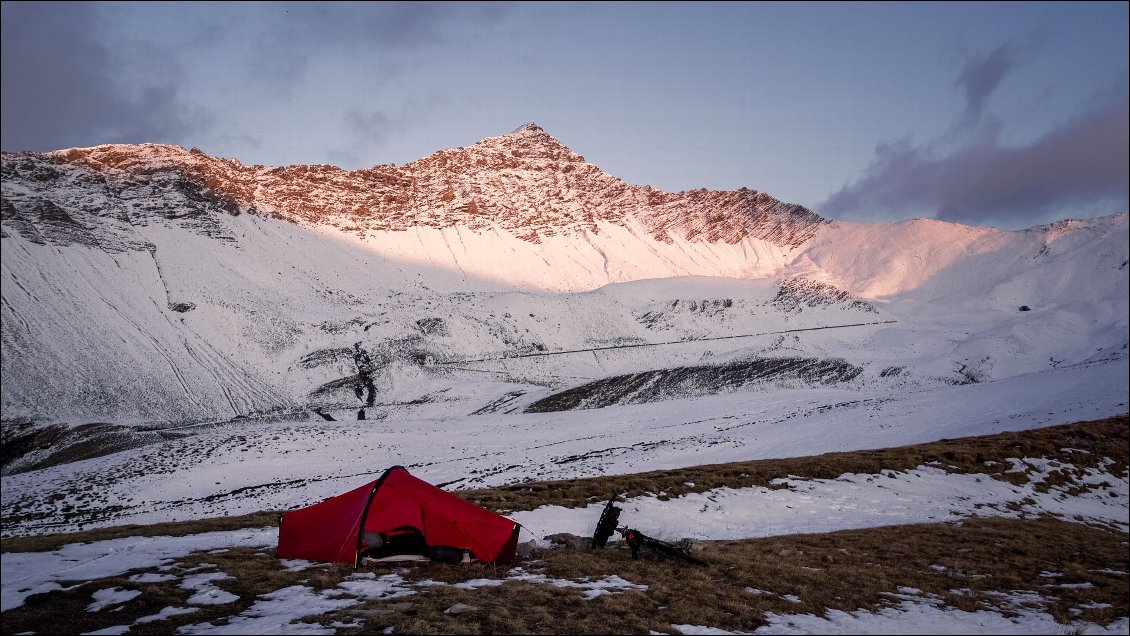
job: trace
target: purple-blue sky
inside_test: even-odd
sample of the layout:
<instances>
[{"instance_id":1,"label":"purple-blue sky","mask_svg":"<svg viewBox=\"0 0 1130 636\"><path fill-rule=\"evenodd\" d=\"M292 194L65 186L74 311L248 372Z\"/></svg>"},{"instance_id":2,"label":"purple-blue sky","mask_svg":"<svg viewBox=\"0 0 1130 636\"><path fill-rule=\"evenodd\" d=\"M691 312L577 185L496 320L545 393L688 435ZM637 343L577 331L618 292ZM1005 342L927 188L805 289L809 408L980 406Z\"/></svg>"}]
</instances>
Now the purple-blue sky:
<instances>
[{"instance_id":1,"label":"purple-blue sky","mask_svg":"<svg viewBox=\"0 0 1130 636\"><path fill-rule=\"evenodd\" d=\"M928 217L1014 229L1069 217L1088 217L1126 211L1128 203L1128 3L695 3L496 4L412 3L2 3L2 148L10 151L143 142L173 143L254 164L332 163L347 168L412 161L441 148L463 146L532 121L603 169L632 183L669 190L755 188L837 219L880 220Z\"/></svg>"}]
</instances>

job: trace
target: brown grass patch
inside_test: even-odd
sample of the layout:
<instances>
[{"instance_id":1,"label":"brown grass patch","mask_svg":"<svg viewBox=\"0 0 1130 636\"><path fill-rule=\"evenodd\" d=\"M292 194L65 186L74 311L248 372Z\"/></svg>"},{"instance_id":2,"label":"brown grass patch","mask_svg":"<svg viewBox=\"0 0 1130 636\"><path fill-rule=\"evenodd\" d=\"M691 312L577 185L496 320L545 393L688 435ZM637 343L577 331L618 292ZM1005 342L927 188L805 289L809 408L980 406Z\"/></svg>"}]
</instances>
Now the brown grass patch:
<instances>
[{"instance_id":1,"label":"brown grass patch","mask_svg":"<svg viewBox=\"0 0 1130 636\"><path fill-rule=\"evenodd\" d=\"M711 564L704 568L672 561L632 560L627 550L584 551L552 550L522 565L552 578L597 579L613 574L648 587L647 591L626 591L585 601L579 591L518 582L472 590L424 588L414 597L412 613L396 612L370 620L346 633L374 633L392 625L397 633L494 634L498 633L569 634L639 633L651 630L672 633L671 624L692 624L747 631L766 624L765 614L822 614L829 609L852 611L898 605L900 587L915 588L967 611L993 609L1007 614L1015 609L1006 599L1017 590L1042 594L1048 612L1063 624L1080 619L1104 625L1129 613L1126 534L1053 519L970 519L962 524L927 524L712 543L701 554ZM442 612L457 602L482 608L478 611L453 617ZM429 566L407 573L406 578L438 578ZM1103 603L1113 607L1070 612L1081 605ZM464 580L484 576L479 572L461 574ZM319 620L323 625L342 618L329 616ZM1048 587L1087 583L1092 587ZM784 599L787 594L799 598L799 603ZM1040 576L1044 573L1059 573L1059 577Z\"/></svg>"},{"instance_id":2,"label":"brown grass patch","mask_svg":"<svg viewBox=\"0 0 1130 636\"><path fill-rule=\"evenodd\" d=\"M807 457L703 465L680 469L559 481L534 481L485 489L458 491L454 493L486 508L500 512L530 510L545 505L579 507L605 501L613 494L628 497L662 493L660 500L721 487L740 488L753 486L772 487L772 480L789 477L833 479L847 473L876 474L887 470L901 471L931 464L952 472L981 473L1017 484L1029 482L1026 473L1009 473L1008 458L1041 457L1072 464L1078 468L1096 468L1107 457L1115 463L1105 469L1117 475L1125 472L1130 464L1130 414L1112 418L1030 430L948 440L887 449L831 453ZM49 551L68 543L96 541L131 536L174 536L261 526L277 526L280 511L264 511L246 515L147 525L125 525L77 532L3 539L2 551ZM1059 484L1063 479L1052 473L1049 484Z\"/></svg>"},{"instance_id":3,"label":"brown grass patch","mask_svg":"<svg viewBox=\"0 0 1130 636\"><path fill-rule=\"evenodd\" d=\"M935 523L709 543L700 555L709 565L700 567L674 561L632 560L627 550L548 550L520 563L526 571L560 579L595 580L614 575L648 587L585 599L579 590L512 580L498 586L462 589L448 585L419 587L415 595L386 601L363 601L351 608L303 619L350 633L375 633L392 626L396 633L500 634L603 634L673 632L672 624L693 624L746 632L767 624L766 614L822 614L829 610L875 610L900 603L900 588L913 588L954 608L1015 613L1016 592L1038 594L1038 606L1066 626L1078 620L1104 625L1130 614L1130 536L1125 532L1047 517L1036 519L972 518L956 524ZM1071 485L1080 469L1101 467L1115 475L1126 474L1130 460L1130 417L1126 415L1103 420L885 449L699 466L674 470L563 481L526 483L457 493L494 511L527 510L546 505L576 507L604 501L613 494L627 497L663 493L663 499L723 487L772 487L772 480L789 477L834 479L845 473L876 474L931 465L957 473L979 473L1018 484L1029 482L1029 474L1011 471L1013 458L1042 458L1077 467L1074 473L1047 474L1044 487ZM195 613L137 625L132 622L168 607L184 607L194 591L180 587L181 580L153 583L130 582L131 574L158 571L157 565L94 581L59 582L68 589L29 596L24 605L0 615L2 632L82 633L117 625L131 625L129 634L166 634L188 624L225 621L252 606L261 596L297 584L324 591L336 587L354 571L342 565L325 565L298 572L288 572L270 550L238 548L216 553L201 552L177 560L175 571L223 572L231 576L212 584L239 597L232 604L200 606ZM244 516L105 528L74 533L3 539L2 551L47 551L67 544L137 536L179 535L277 525L278 511L264 511ZM402 570L405 580L455 583L477 578L506 579L510 569L498 565L427 565ZM95 591L114 587L142 592L141 596L96 612L87 612ZM457 602L476 606L479 610L455 616L444 612Z\"/></svg>"},{"instance_id":4,"label":"brown grass patch","mask_svg":"<svg viewBox=\"0 0 1130 636\"><path fill-rule=\"evenodd\" d=\"M649 588L584 599L580 591L520 581L468 590L448 586L420 587L415 595L390 601L364 601L351 608L304 620L328 626L337 620L341 633L372 633L392 626L397 633L489 634L494 633L572 634L672 632L671 624L705 625L733 630L751 630L766 624L766 614L823 614L826 610L873 610L898 603L899 587L916 589L966 611L992 609L1007 614L1016 611L1007 596L1021 590L1039 594L1045 609L1061 623L1083 620L1103 625L1129 614L1127 533L1050 518L1036 519L973 518L958 524L928 524L710 543L702 553L708 568L670 561L632 560L627 550L550 550L520 564L528 571L571 581L616 575ZM1013 467L1007 458L1044 457L1086 469L1112 459L1108 471L1121 475L1127 470L1129 417L1123 416L1099 421L887 449L781 460L765 460L558 482L535 482L459 494L496 510L531 509L541 505L578 506L605 500L611 493L628 496L665 492L668 497L720 487L766 486L781 477L835 478L842 474L908 470L929 463L953 472L979 473L1026 484L1027 474L1005 472ZM156 566L29 597L25 605L2 614L3 632L79 633L129 623L169 606L182 607L194 592L180 587L180 581L145 584L129 581L130 574L156 570ZM129 628L131 634L169 633L184 625L224 620L250 607L260 596L296 584L319 590L334 588L354 570L333 564L289 573L268 550L234 549L219 554L200 553L178 560L178 573L195 567L232 576L212 584L239 597L239 601ZM4 539L3 551L43 551L69 543L135 536L181 535L277 524L277 512L267 511L243 516L141 526L123 526L66 534ZM406 569L405 579L454 583L476 578L506 578L509 568L493 565L428 565ZM113 587L143 591L140 597L98 612L86 612L94 591ZM456 602L476 606L478 611L457 615L443 613ZM1048 483L1067 485L1067 475L1050 475Z\"/></svg>"},{"instance_id":5,"label":"brown grass patch","mask_svg":"<svg viewBox=\"0 0 1130 636\"><path fill-rule=\"evenodd\" d=\"M213 581L212 585L240 597L238 601L221 605L187 605L186 601L197 591L180 587L181 579L155 583L139 583L128 580L134 574L160 572L156 567L132 570L122 575L86 582L61 582L64 588L81 583L77 588L35 595L28 598L23 606L3 613L3 633L16 633L28 631L68 634L77 634L117 625L130 625L139 618L156 614L166 607L197 607L197 612L131 626L128 634L167 634L184 625L222 620L246 610L259 596L293 585L306 585L316 589L333 588L354 570L345 566L329 565L298 572L286 571L271 551L237 548L220 553L199 552L177 560L175 568L164 573L177 575L222 572L232 577ZM142 591L142 595L121 605L111 605L98 612L86 612L95 591L114 587Z\"/></svg>"},{"instance_id":6,"label":"brown grass patch","mask_svg":"<svg viewBox=\"0 0 1130 636\"><path fill-rule=\"evenodd\" d=\"M3 552L34 552L54 550L69 543L83 543L128 537L181 536L216 531L225 531L259 527L278 526L279 518L282 513L278 511L262 511L238 516L210 518L176 522L166 522L149 525L140 525L134 524L108 527L68 533L60 533L36 536L4 538L2 544Z\"/></svg>"},{"instance_id":7,"label":"brown grass patch","mask_svg":"<svg viewBox=\"0 0 1130 636\"><path fill-rule=\"evenodd\" d=\"M847 473L876 474L887 470L904 471L923 465L933 465L951 472L964 473L982 473L1017 484L1029 482L1027 474L1006 472L1012 467L1007 458L1042 457L1085 468L1097 468L1105 457L1115 461L1107 470L1115 474L1126 472L1130 458L1130 416L1124 415L1112 418L1030 430L956 439L884 449L829 453L816 456L704 465L680 469L570 480L529 482L477 490L458 491L460 496L492 510L501 511L531 510L544 505L579 507L606 500L613 494L628 497L664 493L660 499L719 488L772 487L773 480L790 476L817 479L833 479Z\"/></svg>"},{"instance_id":8,"label":"brown grass patch","mask_svg":"<svg viewBox=\"0 0 1130 636\"><path fill-rule=\"evenodd\" d=\"M966 611L993 609L1006 613L1016 609L1001 596L1027 590L1041 595L1047 611L1059 621L1084 620L1102 625L1129 614L1127 533L1049 518L1029 519L974 518L958 524L926 524L709 543L700 555L709 563L704 568L675 561L632 559L628 550L544 550L519 564L525 571L567 580L598 580L613 574L649 589L623 591L586 601L578 590L520 581L468 590L445 586L420 587L415 595L384 601L366 601L339 611L303 619L329 626L337 621L341 633L376 633L390 626L400 633L499 634L612 634L660 631L671 633L673 624L692 624L747 631L766 624L766 614L822 614L829 609L852 611L897 605L899 587L915 588ZM145 584L128 581L131 573L158 571L152 567L28 598L26 605L2 614L3 632L79 633L128 623L168 606L182 607L193 592L179 587L180 581ZM233 577L212 584L240 597L234 604L203 606L195 613L130 627L130 634L169 633L186 624L222 621L250 607L260 596L296 584L319 590L334 588L354 571L350 567L332 564L290 573L266 550L234 549L221 553L198 553L178 560L174 572L223 572ZM432 580L453 583L479 578L505 579L510 569L490 564L456 565L425 564L406 568L374 568L376 575L397 571L408 581ZM94 614L86 611L94 591L112 587L142 590L142 596ZM457 602L480 608L459 616L443 613ZM1071 612L1081 606L1105 603L1112 607Z\"/></svg>"}]
</instances>

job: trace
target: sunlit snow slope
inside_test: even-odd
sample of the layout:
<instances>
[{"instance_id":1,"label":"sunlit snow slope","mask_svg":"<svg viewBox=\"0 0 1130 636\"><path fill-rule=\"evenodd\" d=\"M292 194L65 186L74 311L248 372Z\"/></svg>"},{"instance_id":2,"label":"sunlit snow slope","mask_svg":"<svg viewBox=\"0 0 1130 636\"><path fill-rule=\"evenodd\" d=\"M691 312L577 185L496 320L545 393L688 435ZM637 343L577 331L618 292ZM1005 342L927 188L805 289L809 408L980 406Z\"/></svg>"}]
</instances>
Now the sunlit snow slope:
<instances>
[{"instance_id":1,"label":"sunlit snow slope","mask_svg":"<svg viewBox=\"0 0 1130 636\"><path fill-rule=\"evenodd\" d=\"M2 275L3 417L5 421L145 423L149 428L265 416L316 420L477 414L585 408L784 387L827 386L907 391L997 380L1097 359L1127 358L1127 216L1123 215L1008 232L921 220L889 224L835 223L756 191L669 193L628 184L604 173L533 124L513 132L407 164L348 172L329 166L252 167L167 145L116 146L3 155Z\"/></svg>"}]
</instances>

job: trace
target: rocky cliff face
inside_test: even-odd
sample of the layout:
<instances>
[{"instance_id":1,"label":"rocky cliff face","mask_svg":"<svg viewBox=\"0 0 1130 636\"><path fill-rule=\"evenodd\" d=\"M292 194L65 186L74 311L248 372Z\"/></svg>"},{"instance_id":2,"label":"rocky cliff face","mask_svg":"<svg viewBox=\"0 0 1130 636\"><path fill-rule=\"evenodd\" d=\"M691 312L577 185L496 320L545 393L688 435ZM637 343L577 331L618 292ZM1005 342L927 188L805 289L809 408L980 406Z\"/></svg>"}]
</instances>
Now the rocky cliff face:
<instances>
[{"instance_id":1,"label":"rocky cliff face","mask_svg":"<svg viewBox=\"0 0 1130 636\"><path fill-rule=\"evenodd\" d=\"M443 150L402 167L383 165L349 172L329 165L275 167L245 166L234 160L209 157L198 150L161 145L110 145L40 154L3 154L3 219L11 228L34 242L79 243L117 250L145 247L145 241L132 239L127 228L161 218L189 226L218 239L232 239L215 217L244 213L273 216L297 223L331 226L356 233L403 231L414 227L483 229L496 228L535 244L550 236L600 232L599 222L639 226L659 242L679 240L734 244L752 236L787 249L804 244L826 220L805 208L781 202L764 193L746 189L725 192L701 190L675 193L631 185L600 170L532 123L509 134L487 138L469 147Z\"/></svg>"}]
</instances>

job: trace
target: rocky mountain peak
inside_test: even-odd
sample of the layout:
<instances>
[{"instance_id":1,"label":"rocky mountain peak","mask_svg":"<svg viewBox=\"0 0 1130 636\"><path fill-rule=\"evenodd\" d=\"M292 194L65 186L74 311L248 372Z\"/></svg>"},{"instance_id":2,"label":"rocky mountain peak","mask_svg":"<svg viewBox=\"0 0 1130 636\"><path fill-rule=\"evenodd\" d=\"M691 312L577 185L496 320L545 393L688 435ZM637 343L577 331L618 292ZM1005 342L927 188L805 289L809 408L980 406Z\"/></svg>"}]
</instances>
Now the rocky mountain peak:
<instances>
[{"instance_id":1,"label":"rocky mountain peak","mask_svg":"<svg viewBox=\"0 0 1130 636\"><path fill-rule=\"evenodd\" d=\"M508 135L519 135L529 133L535 134L540 133L545 134L545 130L540 126L533 122L529 122L520 126L510 133Z\"/></svg>"},{"instance_id":2,"label":"rocky mountain peak","mask_svg":"<svg viewBox=\"0 0 1130 636\"><path fill-rule=\"evenodd\" d=\"M549 160L570 163L584 163L584 157L577 153L534 123L528 123L505 135L487 137L466 148L455 149L441 152L452 153L464 150L475 155L500 155L517 160ZM525 167L533 169L544 169L550 166L536 162L519 162L528 163Z\"/></svg>"},{"instance_id":3,"label":"rocky mountain peak","mask_svg":"<svg viewBox=\"0 0 1130 636\"><path fill-rule=\"evenodd\" d=\"M112 214L124 225L144 225L149 217L194 218L201 227L210 227L215 214L265 214L296 223L333 226L365 237L372 232L404 231L414 227L461 227L471 231L501 230L534 244L552 236L579 236L601 232L602 224L644 228L656 240L668 243L678 240L736 243L751 236L784 247L797 247L812 237L823 218L799 206L785 204L757 190L668 192L630 185L592 164L537 125L530 122L507 134L485 138L470 146L439 151L402 167L385 164L350 172L328 165L267 167L211 157L199 150L157 144L96 146L45 153L4 154L5 216L20 217L27 232L43 224L38 210L63 210L78 225L98 234L105 223L86 216ZM107 202L105 208L91 205L94 198ZM49 241L52 228L41 229Z\"/></svg>"}]
</instances>

